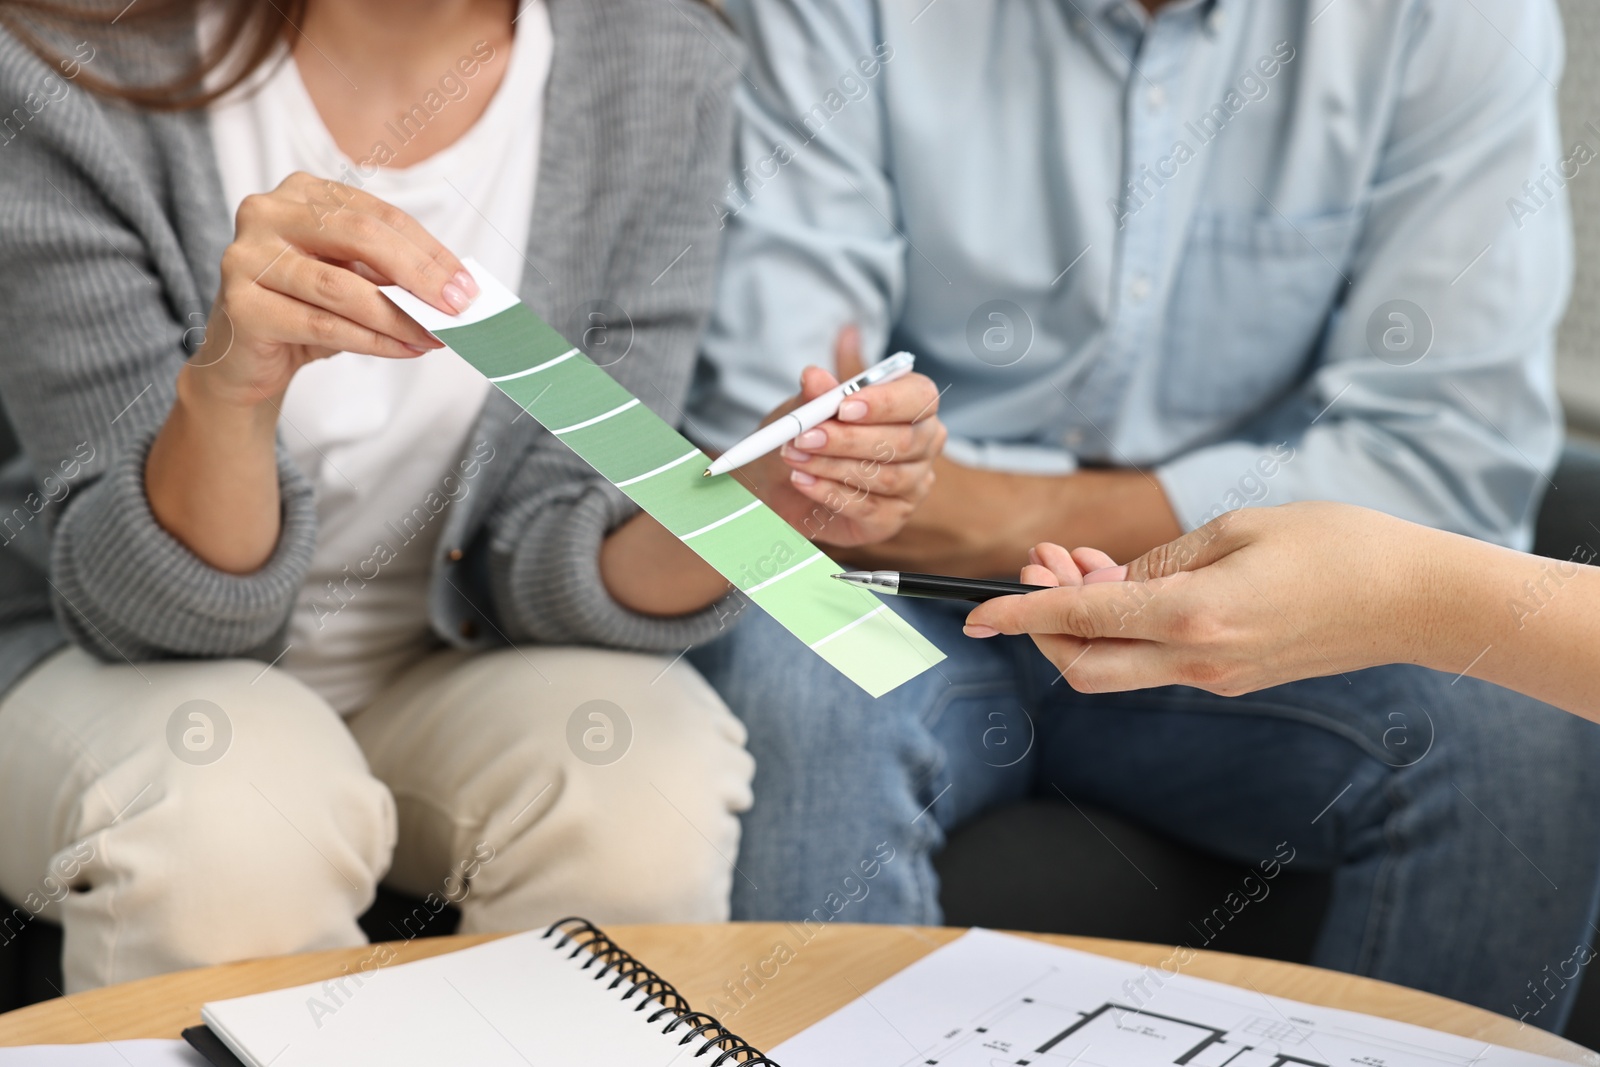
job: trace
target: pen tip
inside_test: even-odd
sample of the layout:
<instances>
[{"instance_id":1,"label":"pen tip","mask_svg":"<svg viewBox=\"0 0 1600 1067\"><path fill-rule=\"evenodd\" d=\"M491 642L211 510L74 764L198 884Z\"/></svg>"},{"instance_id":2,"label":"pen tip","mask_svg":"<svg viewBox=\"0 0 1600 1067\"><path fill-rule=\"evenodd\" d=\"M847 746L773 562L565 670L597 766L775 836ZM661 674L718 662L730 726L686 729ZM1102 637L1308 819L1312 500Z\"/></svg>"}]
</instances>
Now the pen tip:
<instances>
[{"instance_id":1,"label":"pen tip","mask_svg":"<svg viewBox=\"0 0 1600 1067\"><path fill-rule=\"evenodd\" d=\"M710 477L712 474L711 470L708 468L702 471L702 477Z\"/></svg>"}]
</instances>

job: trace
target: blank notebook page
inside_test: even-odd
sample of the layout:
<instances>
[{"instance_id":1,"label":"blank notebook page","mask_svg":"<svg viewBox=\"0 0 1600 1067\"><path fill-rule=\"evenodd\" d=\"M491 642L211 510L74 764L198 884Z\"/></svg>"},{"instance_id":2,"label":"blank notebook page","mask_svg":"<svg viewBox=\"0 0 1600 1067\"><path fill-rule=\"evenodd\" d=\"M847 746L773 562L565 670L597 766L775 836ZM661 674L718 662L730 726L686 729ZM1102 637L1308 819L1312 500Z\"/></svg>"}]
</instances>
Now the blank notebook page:
<instances>
[{"instance_id":1,"label":"blank notebook page","mask_svg":"<svg viewBox=\"0 0 1600 1067\"><path fill-rule=\"evenodd\" d=\"M557 936L531 931L426 960L375 969L349 978L205 1004L202 1014L207 1025L250 1067L348 1067L353 1064L381 1064L385 1067L439 1067L451 1064L500 1067L617 1063L651 1067L690 1062L702 1042L678 1043L693 1026L680 1024L670 1036L660 1032L673 1018L665 1013L653 1025L645 1021L662 1006L656 1000L638 1012L642 992L623 1002L631 981L612 988L615 970L601 980L593 979L601 964L581 969L591 955L586 949L573 959L573 943L556 950Z\"/></svg>"}]
</instances>

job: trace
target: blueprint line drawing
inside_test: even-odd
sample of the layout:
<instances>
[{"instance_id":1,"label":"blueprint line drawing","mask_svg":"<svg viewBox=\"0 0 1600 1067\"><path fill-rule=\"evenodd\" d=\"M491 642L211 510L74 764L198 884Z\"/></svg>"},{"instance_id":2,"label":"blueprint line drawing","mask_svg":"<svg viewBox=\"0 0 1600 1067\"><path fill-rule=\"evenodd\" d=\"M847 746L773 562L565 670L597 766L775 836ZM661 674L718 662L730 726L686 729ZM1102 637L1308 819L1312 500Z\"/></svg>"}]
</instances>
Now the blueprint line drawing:
<instances>
[{"instance_id":1,"label":"blueprint line drawing","mask_svg":"<svg viewBox=\"0 0 1600 1067\"><path fill-rule=\"evenodd\" d=\"M1314 1067L1329 1067L1319 1061L1306 1059L1269 1049L1259 1049L1252 1045L1231 1042L1227 1031L1199 1023L1108 1002L1086 1015L1079 1021L1039 1046L1035 1053L1045 1054L1081 1032L1107 1020L1120 1030L1152 1020L1194 1030L1201 1038L1194 1046L1183 1052L1172 1061L1178 1067L1187 1067L1191 1064L1213 1064L1217 1067L1230 1067L1245 1057L1251 1062L1261 1062L1267 1067L1281 1067L1290 1063ZM1277 1023L1272 1029L1281 1028L1290 1033L1299 1033L1287 1023ZM1267 1040L1276 1042L1280 1038L1269 1031L1258 1030ZM1220 1059L1220 1050L1229 1054ZM1258 1053L1253 1057L1246 1057L1246 1053Z\"/></svg>"},{"instance_id":2,"label":"blueprint line drawing","mask_svg":"<svg viewBox=\"0 0 1600 1067\"><path fill-rule=\"evenodd\" d=\"M1065 1008L1050 995L1051 972L1029 985L1030 994L1014 996L983 1014L982 1021L952 1032L943 1046L904 1061L903 1067L919 1064L952 1067L988 1067L992 1065L1112 1067L1134 1056L1143 1063L1168 1063L1178 1067L1332 1067L1326 1061L1297 1054L1311 1034L1287 1021L1257 1017L1231 1029L1109 1000L1082 1012Z\"/></svg>"},{"instance_id":3,"label":"blueprint line drawing","mask_svg":"<svg viewBox=\"0 0 1600 1067\"><path fill-rule=\"evenodd\" d=\"M833 1014L772 1051L785 1067L1292 1067L1560 1067L1557 1060L1387 1018L1266 994L1245 973L1236 986L1183 973L1190 959L1170 956L1160 964L1140 964L1037 940L974 929L889 977ZM1294 969L1283 972L1279 979L1302 980Z\"/></svg>"},{"instance_id":4,"label":"blueprint line drawing","mask_svg":"<svg viewBox=\"0 0 1600 1067\"><path fill-rule=\"evenodd\" d=\"M970 1025L948 1031L944 1040L902 1062L902 1067L1125 1067L1365 1067L1473 1067L1478 1059L1396 1041L1392 1035L1366 1032L1341 1024L1321 1025L1312 1020L1243 1012L1236 997L1215 998L1196 988L1163 990L1150 984L1124 983L1120 989L1128 998L1084 1003L1083 984L1054 966L980 1014ZM1270 998L1240 990L1237 997L1259 1000L1259 1009L1280 1011ZM1318 1044L1327 1044L1332 1058L1323 1055Z\"/></svg>"}]
</instances>

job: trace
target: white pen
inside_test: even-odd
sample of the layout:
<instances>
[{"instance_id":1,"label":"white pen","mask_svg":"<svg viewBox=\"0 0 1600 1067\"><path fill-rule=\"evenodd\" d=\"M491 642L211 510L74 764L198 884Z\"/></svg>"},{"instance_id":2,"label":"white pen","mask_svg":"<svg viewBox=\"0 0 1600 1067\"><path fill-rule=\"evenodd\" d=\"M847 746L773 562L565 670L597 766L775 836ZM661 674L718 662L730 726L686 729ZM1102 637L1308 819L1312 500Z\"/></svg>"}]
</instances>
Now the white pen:
<instances>
[{"instance_id":1,"label":"white pen","mask_svg":"<svg viewBox=\"0 0 1600 1067\"><path fill-rule=\"evenodd\" d=\"M867 386L895 380L912 372L915 357L909 352L899 352L761 428L731 447L708 466L702 476L720 475L749 463L784 445L836 415L843 399Z\"/></svg>"}]
</instances>

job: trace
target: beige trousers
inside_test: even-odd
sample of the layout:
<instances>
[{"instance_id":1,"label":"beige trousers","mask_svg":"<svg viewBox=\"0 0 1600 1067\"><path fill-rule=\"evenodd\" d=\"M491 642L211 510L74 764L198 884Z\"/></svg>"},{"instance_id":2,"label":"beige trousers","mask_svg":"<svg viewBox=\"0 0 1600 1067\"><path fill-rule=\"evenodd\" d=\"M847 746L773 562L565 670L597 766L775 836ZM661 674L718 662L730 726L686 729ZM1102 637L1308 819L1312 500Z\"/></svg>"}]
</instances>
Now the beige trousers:
<instances>
[{"instance_id":1,"label":"beige trousers","mask_svg":"<svg viewBox=\"0 0 1600 1067\"><path fill-rule=\"evenodd\" d=\"M357 916L370 905L379 881L429 901L394 937L416 937L446 900L460 905L463 932L531 928L574 913L602 922L725 920L742 811L749 807L752 766L740 724L688 663L654 656L577 648L516 648L481 654L441 651L423 658L367 708L346 721L294 677L250 660L104 664L73 648L56 653L27 675L0 704L0 892L14 908L0 917L0 944L33 920L61 922L68 993L181 968L254 957L361 944Z\"/></svg>"}]
</instances>

